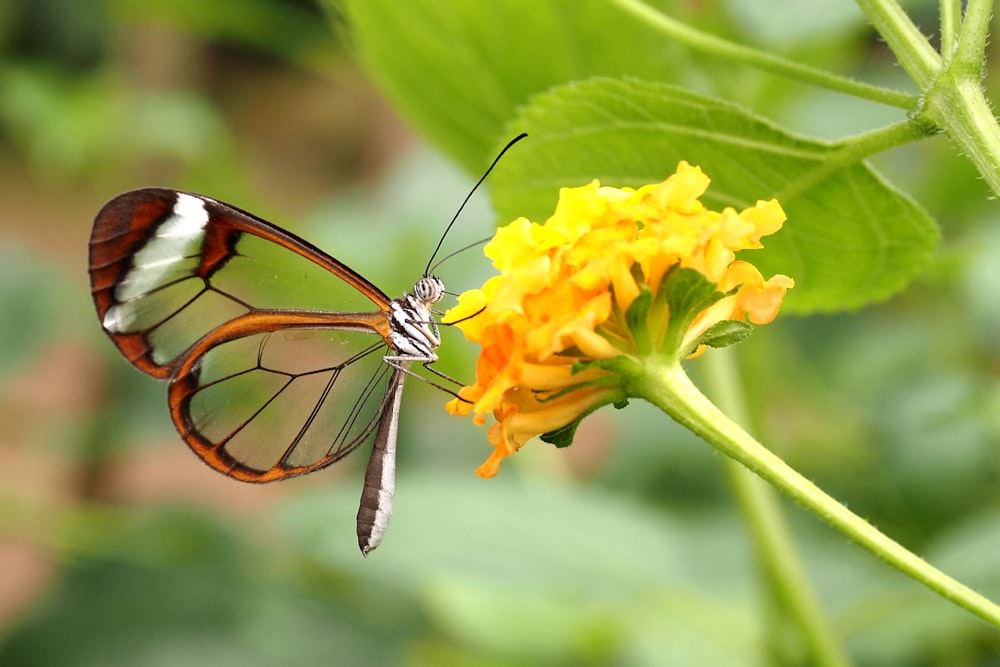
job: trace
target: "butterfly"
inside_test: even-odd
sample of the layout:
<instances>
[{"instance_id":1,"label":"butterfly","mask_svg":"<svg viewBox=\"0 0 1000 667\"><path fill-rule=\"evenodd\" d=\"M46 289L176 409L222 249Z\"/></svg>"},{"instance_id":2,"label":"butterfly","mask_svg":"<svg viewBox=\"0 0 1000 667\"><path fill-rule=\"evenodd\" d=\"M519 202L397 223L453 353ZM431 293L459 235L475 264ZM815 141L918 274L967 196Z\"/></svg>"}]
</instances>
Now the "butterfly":
<instances>
[{"instance_id":1,"label":"butterfly","mask_svg":"<svg viewBox=\"0 0 1000 667\"><path fill-rule=\"evenodd\" d=\"M270 482L312 472L338 461L369 441L373 442L357 518L358 545L365 556L382 542L392 512L398 421L404 381L414 363L446 378L432 367L441 338L432 308L445 294L445 285L427 269L411 291L394 300L360 274L302 238L234 206L203 195L163 188L142 188L113 197L97 214L88 246L91 291L101 327L129 363L154 378L168 381L168 406L173 423L188 446L211 468L242 482ZM462 207L507 149L525 135L518 136L505 147L463 202Z\"/></svg>"}]
</instances>

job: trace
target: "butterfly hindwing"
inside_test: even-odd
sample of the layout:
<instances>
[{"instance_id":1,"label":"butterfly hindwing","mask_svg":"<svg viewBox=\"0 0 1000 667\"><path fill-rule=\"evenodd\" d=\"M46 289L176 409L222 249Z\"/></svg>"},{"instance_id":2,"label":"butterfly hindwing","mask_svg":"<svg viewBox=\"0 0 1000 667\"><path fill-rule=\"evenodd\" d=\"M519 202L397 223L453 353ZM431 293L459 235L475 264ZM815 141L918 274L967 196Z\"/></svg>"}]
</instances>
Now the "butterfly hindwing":
<instances>
[{"instance_id":1,"label":"butterfly hindwing","mask_svg":"<svg viewBox=\"0 0 1000 667\"><path fill-rule=\"evenodd\" d=\"M384 406L387 379L392 369L381 360L386 350L383 340L364 330L323 327L289 327L287 322L269 332L266 320L245 329L238 318L205 337L179 366L169 388L169 404L175 424L192 449L212 467L232 477L249 482L265 482L310 472L342 458L373 436ZM259 315L246 315L246 319L264 319ZM324 315L315 315L320 324Z\"/></svg>"}]
</instances>

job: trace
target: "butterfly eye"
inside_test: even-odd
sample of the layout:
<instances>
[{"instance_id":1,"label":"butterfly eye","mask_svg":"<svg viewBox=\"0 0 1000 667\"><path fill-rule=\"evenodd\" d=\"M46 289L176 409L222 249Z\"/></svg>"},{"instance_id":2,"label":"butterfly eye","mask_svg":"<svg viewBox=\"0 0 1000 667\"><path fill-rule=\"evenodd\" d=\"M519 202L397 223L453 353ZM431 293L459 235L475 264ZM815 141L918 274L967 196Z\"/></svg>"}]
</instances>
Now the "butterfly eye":
<instances>
[{"instance_id":1,"label":"butterfly eye","mask_svg":"<svg viewBox=\"0 0 1000 667\"><path fill-rule=\"evenodd\" d=\"M414 295L422 302L428 304L437 303L442 299L445 292L445 287L443 281L436 277L430 276L426 276L417 281L414 288Z\"/></svg>"}]
</instances>

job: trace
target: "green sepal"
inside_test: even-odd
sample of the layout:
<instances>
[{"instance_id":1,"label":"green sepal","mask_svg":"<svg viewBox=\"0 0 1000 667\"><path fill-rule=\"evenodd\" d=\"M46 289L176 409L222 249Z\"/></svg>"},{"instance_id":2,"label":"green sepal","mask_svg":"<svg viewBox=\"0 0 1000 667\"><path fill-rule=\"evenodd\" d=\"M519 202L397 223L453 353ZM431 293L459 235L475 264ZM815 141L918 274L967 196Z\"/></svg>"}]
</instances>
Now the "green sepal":
<instances>
[{"instance_id":1,"label":"green sepal","mask_svg":"<svg viewBox=\"0 0 1000 667\"><path fill-rule=\"evenodd\" d=\"M694 319L703 311L724 297L724 294L716 290L716 286L695 269L685 268L668 270L659 289L665 295L669 316L669 320L663 343L663 351L681 353L680 344Z\"/></svg>"},{"instance_id":2,"label":"green sepal","mask_svg":"<svg viewBox=\"0 0 1000 667\"><path fill-rule=\"evenodd\" d=\"M614 387L619 386L623 383L620 379L614 376L609 376L600 378L587 382L583 382L566 387L557 392L552 393L540 392L536 392L536 400L540 403L546 403L560 398L573 392L590 387L600 386L603 387ZM540 394L545 394L543 398Z\"/></svg>"},{"instance_id":3,"label":"green sepal","mask_svg":"<svg viewBox=\"0 0 1000 667\"><path fill-rule=\"evenodd\" d=\"M561 428L546 433L539 436L542 441L553 445L559 448L567 447L572 444L577 429L584 416L581 416L572 422Z\"/></svg>"},{"instance_id":4,"label":"green sepal","mask_svg":"<svg viewBox=\"0 0 1000 667\"><path fill-rule=\"evenodd\" d=\"M642 365L635 359L628 355L619 355L609 359L604 359L581 361L575 361L572 366L572 373L576 374L592 368L600 368L619 375L632 376L643 372Z\"/></svg>"},{"instance_id":5,"label":"green sepal","mask_svg":"<svg viewBox=\"0 0 1000 667\"><path fill-rule=\"evenodd\" d=\"M694 342L693 348L703 344L716 348L725 347L740 342L752 333L755 326L749 323L736 320L723 320L713 325L707 330Z\"/></svg>"},{"instance_id":6,"label":"green sepal","mask_svg":"<svg viewBox=\"0 0 1000 667\"><path fill-rule=\"evenodd\" d=\"M643 285L640 293L631 303L625 313L626 324L631 334L636 353L640 356L646 356L652 351L652 345L649 327L649 314L653 304L653 294L647 285Z\"/></svg>"},{"instance_id":7,"label":"green sepal","mask_svg":"<svg viewBox=\"0 0 1000 667\"><path fill-rule=\"evenodd\" d=\"M559 448L565 448L572 444L577 429L583 419L596 410L605 404L600 404L587 411L568 424L558 429L543 434L539 436L542 441L553 445ZM628 398L623 398L611 402L616 409L622 409L628 405Z\"/></svg>"}]
</instances>

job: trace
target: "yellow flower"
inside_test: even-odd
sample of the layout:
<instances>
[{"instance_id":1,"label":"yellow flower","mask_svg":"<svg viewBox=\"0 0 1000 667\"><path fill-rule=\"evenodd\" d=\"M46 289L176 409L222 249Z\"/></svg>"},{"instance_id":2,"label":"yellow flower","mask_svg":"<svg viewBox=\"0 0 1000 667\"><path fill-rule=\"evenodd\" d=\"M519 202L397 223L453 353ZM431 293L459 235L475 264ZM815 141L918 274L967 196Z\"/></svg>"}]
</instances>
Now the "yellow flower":
<instances>
[{"instance_id":1,"label":"yellow flower","mask_svg":"<svg viewBox=\"0 0 1000 667\"><path fill-rule=\"evenodd\" d=\"M699 355L706 347L703 341L713 327L724 321L759 324L772 322L793 280L780 274L766 280L752 264L734 259L738 250L761 248L760 237L779 231L786 217L777 201L761 202L740 212L728 207L719 213L706 208L699 200L710 182L701 170L682 161L674 174L662 182L635 189L604 187L596 181L578 188L562 188L554 214L542 225L521 218L498 230L485 251L500 273L479 289L464 293L444 321L457 321L467 338L482 345L474 385L463 388L447 408L454 414L472 414L481 425L489 412L497 419L488 434L495 451L477 472L482 478L495 475L504 457L514 453L530 438L574 426L583 416L603 405L628 399L627 382L613 362L624 357L641 361L646 338L655 354ZM696 312L670 313L666 284L683 269L694 270L711 285L713 297ZM632 306L645 293L648 313L637 327ZM678 341L668 335L671 318L689 323Z\"/></svg>"}]
</instances>

